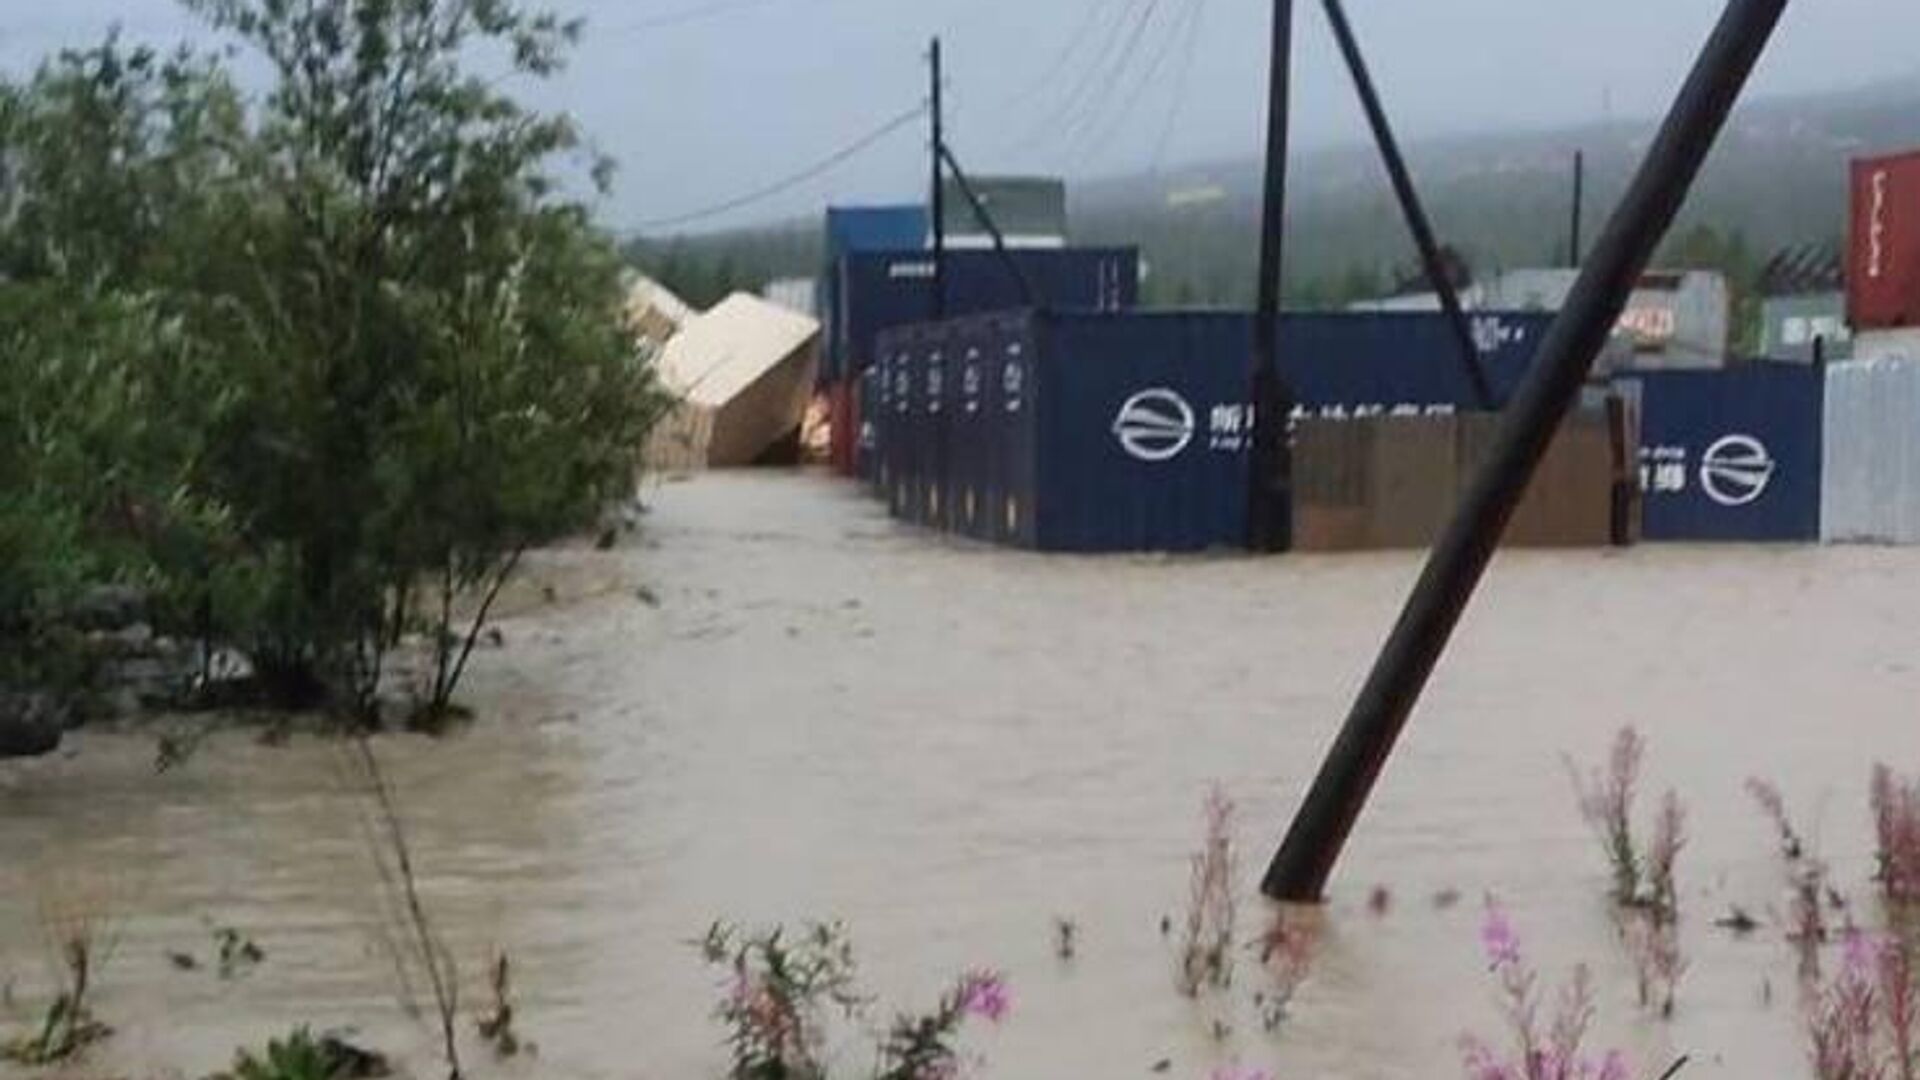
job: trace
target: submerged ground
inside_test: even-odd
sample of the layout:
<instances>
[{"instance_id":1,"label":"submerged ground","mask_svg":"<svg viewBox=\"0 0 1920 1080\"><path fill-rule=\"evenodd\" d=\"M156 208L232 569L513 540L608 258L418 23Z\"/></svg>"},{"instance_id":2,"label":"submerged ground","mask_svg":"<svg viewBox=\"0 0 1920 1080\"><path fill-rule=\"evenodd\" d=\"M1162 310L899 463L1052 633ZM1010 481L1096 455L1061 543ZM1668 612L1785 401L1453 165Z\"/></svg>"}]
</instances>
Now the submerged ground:
<instances>
[{"instance_id":1,"label":"submerged ground","mask_svg":"<svg viewBox=\"0 0 1920 1080\"><path fill-rule=\"evenodd\" d=\"M1239 803L1244 936L1260 933L1257 876L1416 571L1413 554L1273 559L1047 558L956 543L897 526L847 484L792 474L735 474L660 487L641 539L613 552L554 552L538 564L558 599L518 604L465 694L481 719L455 739L381 741L448 944L476 983L491 948L512 954L522 989L521 1028L540 1053L510 1072L600 1078L718 1076L725 1058L708 1015L715 983L687 943L717 917L760 923L840 916L850 923L871 986L891 1003L925 1004L960 967L991 964L1009 973L1017 1003L1006 1025L974 1040L998 1077L1138 1077L1164 1058L1178 1077L1236 1059L1302 1077L1452 1076L1459 1032L1498 1030L1475 934L1479 895L1496 890L1537 959L1556 976L1576 959L1596 966L1604 1036L1655 1070L1681 1052L1695 1057L1685 1076L1792 1075L1801 1056L1787 949L1770 928L1741 941L1709 925L1733 903L1766 917L1782 903L1770 832L1740 788L1749 775L1775 777L1847 887L1867 892L1867 770L1876 759L1920 771L1920 550L1685 547L1501 555L1387 774L1336 882L1315 971L1281 1029L1264 1033L1249 1001L1264 976L1244 957L1232 993L1197 1005L1175 994L1160 918L1181 908L1204 793L1217 780ZM111 1075L200 1074L294 1023L353 1027L433 1073L431 1037L399 1012L363 819L336 749L307 738L273 748L242 732L216 736L184 767L156 775L152 736L85 732L56 760L0 765L0 985L14 984L0 1031L28 1021L44 979L44 923L75 909L101 917L112 946L95 1011L119 1030L90 1063ZM1649 738L1649 797L1670 783L1688 800L1692 839L1680 861L1683 935L1692 964L1671 1023L1640 1019L1602 897L1607 873L1575 810L1561 754L1594 761L1627 722ZM268 957L239 980L177 969L168 952L207 952L215 926L242 928ZM1079 926L1077 958L1055 959L1054 918ZM1376 885L1392 899L1384 915L1368 910Z\"/></svg>"}]
</instances>

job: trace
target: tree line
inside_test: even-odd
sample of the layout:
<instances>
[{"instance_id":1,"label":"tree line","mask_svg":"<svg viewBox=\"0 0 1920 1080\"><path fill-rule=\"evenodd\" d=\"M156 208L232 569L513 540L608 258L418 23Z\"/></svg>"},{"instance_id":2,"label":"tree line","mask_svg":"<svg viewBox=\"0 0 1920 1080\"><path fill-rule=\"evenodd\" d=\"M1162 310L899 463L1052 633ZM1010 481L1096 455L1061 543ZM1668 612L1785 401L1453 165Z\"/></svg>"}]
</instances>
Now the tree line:
<instances>
[{"instance_id":1,"label":"tree line","mask_svg":"<svg viewBox=\"0 0 1920 1080\"><path fill-rule=\"evenodd\" d=\"M367 724L378 722L389 656L410 640L431 654L410 715L429 726L444 719L488 604L528 548L591 523L609 502L630 496L643 437L665 402L622 321L625 267L615 244L562 189L577 174L605 186L609 164L587 157L569 120L530 111L468 68L478 59L536 79L558 71L581 28L502 0L181 0L232 47L220 52L160 51L119 38L47 57L30 76L0 83L0 689L76 687L88 678L89 651L73 613L88 590L108 582L143 590L158 630L245 653L260 691L282 706L331 708ZM244 93L235 66L263 66L271 79L259 94Z\"/></svg>"}]
</instances>

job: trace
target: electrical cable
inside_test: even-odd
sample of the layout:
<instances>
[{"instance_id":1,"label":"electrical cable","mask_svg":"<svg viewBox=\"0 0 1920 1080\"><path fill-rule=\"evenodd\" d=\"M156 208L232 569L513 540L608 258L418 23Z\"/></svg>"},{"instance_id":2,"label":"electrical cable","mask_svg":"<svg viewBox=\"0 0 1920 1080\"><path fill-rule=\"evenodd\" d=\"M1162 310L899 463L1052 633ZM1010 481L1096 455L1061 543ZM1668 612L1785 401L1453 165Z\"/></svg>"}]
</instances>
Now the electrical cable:
<instances>
[{"instance_id":1,"label":"electrical cable","mask_svg":"<svg viewBox=\"0 0 1920 1080\"><path fill-rule=\"evenodd\" d=\"M1111 107L1117 96L1148 29L1160 5L1158 0L1147 0L1115 64L1109 71L1105 86L1089 99L1089 107L1074 124L1062 129L1061 142L1071 141L1076 148L1085 143L1087 136L1100 128L1112 115Z\"/></svg>"},{"instance_id":2,"label":"electrical cable","mask_svg":"<svg viewBox=\"0 0 1920 1080\"><path fill-rule=\"evenodd\" d=\"M658 13L635 21L606 27L595 32L600 36L628 34L704 21L742 11L770 6L783 0L713 0L713 2Z\"/></svg>"},{"instance_id":3,"label":"electrical cable","mask_svg":"<svg viewBox=\"0 0 1920 1080\"><path fill-rule=\"evenodd\" d=\"M1158 175L1163 167L1169 144L1184 110L1191 87L1191 76L1202 31L1207 0L1194 0L1194 15L1190 23L1183 56L1174 94L1151 160L1150 174Z\"/></svg>"},{"instance_id":4,"label":"electrical cable","mask_svg":"<svg viewBox=\"0 0 1920 1080\"><path fill-rule=\"evenodd\" d=\"M637 227L642 230L672 227L712 218L759 202L792 189L827 172L925 115L928 106L921 104L896 116L818 161L790 175L738 196L693 211L641 222Z\"/></svg>"},{"instance_id":5,"label":"electrical cable","mask_svg":"<svg viewBox=\"0 0 1920 1080\"><path fill-rule=\"evenodd\" d=\"M1092 62L1056 107L1042 120L1029 128L1015 141L1008 144L1006 151L1010 156L1021 155L1048 140L1058 137L1066 121L1071 120L1086 93L1096 84L1123 38L1132 12L1144 4L1150 5L1154 0L1129 0L1120 15L1107 29L1101 46L1092 58Z\"/></svg>"},{"instance_id":6,"label":"electrical cable","mask_svg":"<svg viewBox=\"0 0 1920 1080\"><path fill-rule=\"evenodd\" d=\"M1174 17L1166 36L1108 122L1098 128L1089 128L1075 155L1079 159L1106 148L1135 111L1154 84L1155 79L1180 44L1191 38L1189 27L1197 21L1202 0L1186 0L1184 7Z\"/></svg>"},{"instance_id":7,"label":"electrical cable","mask_svg":"<svg viewBox=\"0 0 1920 1080\"><path fill-rule=\"evenodd\" d=\"M1007 99L998 107L1000 112L1011 112L1029 103L1061 77L1079 52L1082 44L1091 40L1100 12L1110 6L1110 0L1089 0L1073 31L1043 70L1039 77Z\"/></svg>"}]
</instances>

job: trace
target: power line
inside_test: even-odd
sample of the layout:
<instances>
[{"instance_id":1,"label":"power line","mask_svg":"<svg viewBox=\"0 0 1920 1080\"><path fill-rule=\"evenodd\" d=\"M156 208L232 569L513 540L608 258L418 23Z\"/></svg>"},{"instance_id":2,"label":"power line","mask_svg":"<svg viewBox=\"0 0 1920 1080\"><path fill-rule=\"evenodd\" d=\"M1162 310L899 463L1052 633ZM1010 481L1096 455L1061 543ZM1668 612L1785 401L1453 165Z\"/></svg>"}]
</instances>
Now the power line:
<instances>
[{"instance_id":1,"label":"power line","mask_svg":"<svg viewBox=\"0 0 1920 1080\"><path fill-rule=\"evenodd\" d=\"M784 0L713 0L711 2L658 13L635 21L607 27L597 32L602 35L619 35L664 28L705 21L742 11L768 7Z\"/></svg>"},{"instance_id":2,"label":"power line","mask_svg":"<svg viewBox=\"0 0 1920 1080\"><path fill-rule=\"evenodd\" d=\"M1085 152L1097 152L1106 146L1134 112L1153 85L1155 79L1182 41L1189 38L1188 27L1197 21L1201 0L1188 0L1167 30L1167 34L1118 108L1104 125L1089 128L1081 145Z\"/></svg>"},{"instance_id":3,"label":"power line","mask_svg":"<svg viewBox=\"0 0 1920 1080\"><path fill-rule=\"evenodd\" d=\"M1155 148L1150 171L1158 175L1164 162L1169 143L1183 113L1190 88L1191 75L1203 26L1206 0L1195 0L1193 17L1190 23L1183 56L1173 98Z\"/></svg>"},{"instance_id":4,"label":"power line","mask_svg":"<svg viewBox=\"0 0 1920 1080\"><path fill-rule=\"evenodd\" d=\"M788 176L728 200L686 213L641 222L637 227L643 230L671 227L711 218L751 205L796 187L825 173L877 143L887 136L916 121L926 113L927 107L922 104L898 115L820 160Z\"/></svg>"},{"instance_id":5,"label":"power line","mask_svg":"<svg viewBox=\"0 0 1920 1080\"><path fill-rule=\"evenodd\" d=\"M1147 0L1145 5L1129 36L1116 64L1111 68L1105 86L1089 99L1089 108L1069 130L1063 133L1066 137L1081 141L1102 123L1138 50L1147 29L1152 23L1159 6L1159 0Z\"/></svg>"},{"instance_id":6,"label":"power line","mask_svg":"<svg viewBox=\"0 0 1920 1080\"><path fill-rule=\"evenodd\" d=\"M1009 112L1030 102L1059 78L1078 54L1082 45L1092 39L1092 32L1097 24L1099 14L1109 6L1110 0L1090 0L1071 34L1043 70L1038 78L1002 103L999 107L1002 112Z\"/></svg>"},{"instance_id":7,"label":"power line","mask_svg":"<svg viewBox=\"0 0 1920 1080\"><path fill-rule=\"evenodd\" d=\"M1028 129L1024 135L1007 147L1010 154L1020 154L1053 137L1057 137L1065 122L1072 118L1086 92L1091 89L1107 66L1115 50L1119 46L1132 13L1144 3L1151 5L1152 0L1128 0L1127 5L1107 28L1100 49L1093 55L1091 64L1074 83L1067 94L1045 119Z\"/></svg>"}]
</instances>

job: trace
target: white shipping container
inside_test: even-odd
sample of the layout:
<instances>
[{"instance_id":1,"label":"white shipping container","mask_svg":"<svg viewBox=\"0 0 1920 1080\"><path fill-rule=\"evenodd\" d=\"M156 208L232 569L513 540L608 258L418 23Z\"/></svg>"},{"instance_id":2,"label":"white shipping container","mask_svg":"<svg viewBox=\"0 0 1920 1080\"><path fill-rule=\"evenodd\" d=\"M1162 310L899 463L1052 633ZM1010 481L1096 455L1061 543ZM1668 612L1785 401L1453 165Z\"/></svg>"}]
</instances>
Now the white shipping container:
<instances>
[{"instance_id":1,"label":"white shipping container","mask_svg":"<svg viewBox=\"0 0 1920 1080\"><path fill-rule=\"evenodd\" d=\"M1903 359L1920 360L1920 327L1884 330L1859 330L1854 336L1853 357L1859 360L1888 359Z\"/></svg>"},{"instance_id":2,"label":"white shipping container","mask_svg":"<svg viewBox=\"0 0 1920 1080\"><path fill-rule=\"evenodd\" d=\"M768 283L762 290L763 297L770 302L781 306L793 312L811 317L818 317L818 284L816 278L779 278Z\"/></svg>"},{"instance_id":3,"label":"white shipping container","mask_svg":"<svg viewBox=\"0 0 1920 1080\"><path fill-rule=\"evenodd\" d=\"M1822 540L1831 543L1920 544L1920 422L1920 352L1909 358L1864 359L1830 365L1825 388L1822 482Z\"/></svg>"}]
</instances>

